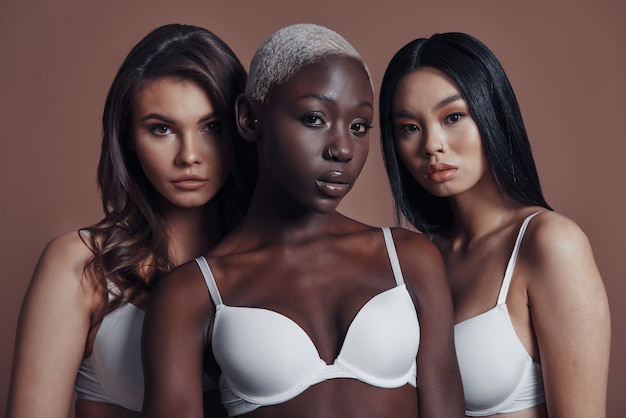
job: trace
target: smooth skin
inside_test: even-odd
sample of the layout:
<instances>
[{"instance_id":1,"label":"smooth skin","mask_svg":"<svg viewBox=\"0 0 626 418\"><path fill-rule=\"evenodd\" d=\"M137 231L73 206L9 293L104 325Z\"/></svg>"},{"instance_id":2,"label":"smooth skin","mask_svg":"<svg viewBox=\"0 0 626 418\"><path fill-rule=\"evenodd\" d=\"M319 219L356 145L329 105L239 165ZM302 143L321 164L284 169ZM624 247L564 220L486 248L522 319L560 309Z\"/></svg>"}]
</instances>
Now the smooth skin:
<instances>
[{"instance_id":1,"label":"smooth skin","mask_svg":"<svg viewBox=\"0 0 626 418\"><path fill-rule=\"evenodd\" d=\"M515 331L533 360L541 363L546 396L546 404L515 413L496 415L503 418L574 417L605 417L610 337L610 320L606 293L587 238L572 220L544 208L523 205L501 195L488 169L477 128L466 104L453 80L437 70L427 67L408 74L397 84L393 100L393 116L394 135L400 157L417 182L432 194L449 199L455 218L455 225L451 230L435 236L434 241L443 256L453 298L455 323L474 317L494 307L516 236L525 217L537 211L543 211L531 221L523 239L507 300L507 305Z\"/></svg>"},{"instance_id":2,"label":"smooth skin","mask_svg":"<svg viewBox=\"0 0 626 418\"><path fill-rule=\"evenodd\" d=\"M207 213L206 205L222 187L229 173L224 157L224 146L220 131L220 120L211 101L204 91L193 82L170 78L161 78L149 82L137 93L132 115L133 147L150 182L159 193L166 226L170 236L171 259L178 265L207 250L216 241L219 234ZM38 263L26 294L20 316L7 417L67 417L70 412L74 383L81 360L89 356L106 304L106 295L102 288L95 289L85 267L92 254L82 241L76 230L52 240L46 247ZM77 418L137 418L140 414L115 405L78 399L75 412ZM147 299L143 297L133 303L144 309Z\"/></svg>"},{"instance_id":3,"label":"smooth skin","mask_svg":"<svg viewBox=\"0 0 626 418\"><path fill-rule=\"evenodd\" d=\"M353 186L368 154L370 125L374 115L371 84L362 63L346 57L332 57L303 68L287 82L272 89L264 106L241 97L238 103L238 120L244 137L258 144L260 163L259 178L250 208L241 226L223 240L207 257L224 303L233 306L260 307L278 312L294 320L310 337L323 360L329 364L337 357L347 330L355 315L368 300L395 285L381 230L347 218L336 211L338 204ZM393 234L404 277L418 313L421 337L417 361L418 365L417 390L408 384L394 389L381 389L353 379L331 379L312 386L296 397L282 404L261 407L243 416L262 418L295 417L304 418L319 417L459 417L463 415L463 396L453 343L452 303L446 282L442 260L435 247L423 235L395 228ZM214 376L220 372L211 349L212 337L211 330L215 309L198 266L193 261L175 269L159 283L147 313L144 331L147 389L143 417L201 417L200 379L203 368Z\"/></svg>"}]
</instances>

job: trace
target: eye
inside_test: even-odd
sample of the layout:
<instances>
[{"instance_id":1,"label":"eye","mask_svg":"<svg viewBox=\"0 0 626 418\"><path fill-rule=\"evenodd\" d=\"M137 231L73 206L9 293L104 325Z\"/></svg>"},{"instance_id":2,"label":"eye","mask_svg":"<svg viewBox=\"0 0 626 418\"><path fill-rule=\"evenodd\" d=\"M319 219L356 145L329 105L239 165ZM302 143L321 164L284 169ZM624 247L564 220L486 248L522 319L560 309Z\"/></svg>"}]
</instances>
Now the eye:
<instances>
[{"instance_id":1,"label":"eye","mask_svg":"<svg viewBox=\"0 0 626 418\"><path fill-rule=\"evenodd\" d=\"M160 136L171 134L172 132L169 126L162 124L156 124L151 126L150 126L149 130L154 134Z\"/></svg>"},{"instance_id":2,"label":"eye","mask_svg":"<svg viewBox=\"0 0 626 418\"><path fill-rule=\"evenodd\" d=\"M218 121L212 121L205 125L204 130L205 131L211 133L217 133L221 132L221 123Z\"/></svg>"},{"instance_id":3,"label":"eye","mask_svg":"<svg viewBox=\"0 0 626 418\"><path fill-rule=\"evenodd\" d=\"M323 126L325 123L323 119L319 116L314 114L304 114L306 115L302 116L301 120L304 124L312 126Z\"/></svg>"},{"instance_id":4,"label":"eye","mask_svg":"<svg viewBox=\"0 0 626 418\"><path fill-rule=\"evenodd\" d=\"M351 125L351 130L357 135L362 135L366 134L368 130L372 128L371 124L365 121L359 121L361 122L356 122Z\"/></svg>"},{"instance_id":5,"label":"eye","mask_svg":"<svg viewBox=\"0 0 626 418\"><path fill-rule=\"evenodd\" d=\"M406 135L421 131L420 130L419 127L415 124L406 124L401 126L400 125L399 131L401 134Z\"/></svg>"},{"instance_id":6,"label":"eye","mask_svg":"<svg viewBox=\"0 0 626 418\"><path fill-rule=\"evenodd\" d=\"M460 112L456 112L446 116L445 121L445 122L449 124L453 124L458 122L466 115Z\"/></svg>"}]
</instances>

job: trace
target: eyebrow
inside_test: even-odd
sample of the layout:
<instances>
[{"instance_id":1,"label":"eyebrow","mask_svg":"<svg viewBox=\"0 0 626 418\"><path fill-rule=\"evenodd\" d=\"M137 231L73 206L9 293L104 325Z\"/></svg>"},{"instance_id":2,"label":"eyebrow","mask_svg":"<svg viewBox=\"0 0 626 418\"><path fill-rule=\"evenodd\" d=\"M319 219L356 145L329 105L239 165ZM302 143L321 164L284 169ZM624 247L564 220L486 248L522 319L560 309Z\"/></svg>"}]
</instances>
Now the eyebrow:
<instances>
[{"instance_id":1,"label":"eyebrow","mask_svg":"<svg viewBox=\"0 0 626 418\"><path fill-rule=\"evenodd\" d=\"M458 100L463 100L463 97L459 94L455 94L445 99L444 99L437 104L436 109L440 109L444 107L449 104Z\"/></svg>"},{"instance_id":2,"label":"eyebrow","mask_svg":"<svg viewBox=\"0 0 626 418\"><path fill-rule=\"evenodd\" d=\"M456 101L465 99L459 94L455 94L446 98L445 98L438 103L435 107L436 110L439 110L443 108L447 105ZM406 110L400 110L393 113L391 117L410 118L414 116Z\"/></svg>"},{"instance_id":3,"label":"eyebrow","mask_svg":"<svg viewBox=\"0 0 626 418\"><path fill-rule=\"evenodd\" d=\"M147 120L154 119L160 120L166 123L173 124L177 123L172 119L157 113L150 113L139 120L143 122ZM202 117L199 121L200 122L204 122L219 116L219 113L216 111L208 114Z\"/></svg>"},{"instance_id":4,"label":"eyebrow","mask_svg":"<svg viewBox=\"0 0 626 418\"><path fill-rule=\"evenodd\" d=\"M330 97L320 93L309 93L311 94L306 94L296 99L295 101L297 101L309 98L317 99L318 100L328 102L332 102L335 100L334 99ZM372 109L373 111L373 104L369 101L365 100L358 103L359 108L360 107L368 107Z\"/></svg>"}]
</instances>

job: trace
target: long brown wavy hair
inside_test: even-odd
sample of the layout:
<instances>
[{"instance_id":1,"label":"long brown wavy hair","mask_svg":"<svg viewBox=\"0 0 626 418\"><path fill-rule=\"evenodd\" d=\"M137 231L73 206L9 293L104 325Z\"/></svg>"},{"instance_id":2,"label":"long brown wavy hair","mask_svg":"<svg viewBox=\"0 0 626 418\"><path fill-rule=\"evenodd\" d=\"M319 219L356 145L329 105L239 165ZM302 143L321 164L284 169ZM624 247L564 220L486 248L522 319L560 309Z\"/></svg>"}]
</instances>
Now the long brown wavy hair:
<instances>
[{"instance_id":1,"label":"long brown wavy hair","mask_svg":"<svg viewBox=\"0 0 626 418\"><path fill-rule=\"evenodd\" d=\"M230 159L231 176L211 203L217 204L221 225L215 225L224 233L233 228L244 215L256 176L256 155L253 146L240 138L235 127L234 106L235 98L245 89L246 73L242 65L231 49L218 37L206 29L189 25L169 24L153 30L132 49L118 71L107 96L102 119L103 137L97 178L105 216L99 223L83 229L88 233L80 235L94 254L86 269L91 269L94 288L108 288L109 298L106 314L142 293L149 291L159 277L174 267L169 255L169 238L156 202L158 193L145 176L135 153L131 149L131 112L136 93L146 82L163 77L172 77L192 81L205 90L221 117L223 135L228 141L226 158Z\"/></svg>"}]
</instances>

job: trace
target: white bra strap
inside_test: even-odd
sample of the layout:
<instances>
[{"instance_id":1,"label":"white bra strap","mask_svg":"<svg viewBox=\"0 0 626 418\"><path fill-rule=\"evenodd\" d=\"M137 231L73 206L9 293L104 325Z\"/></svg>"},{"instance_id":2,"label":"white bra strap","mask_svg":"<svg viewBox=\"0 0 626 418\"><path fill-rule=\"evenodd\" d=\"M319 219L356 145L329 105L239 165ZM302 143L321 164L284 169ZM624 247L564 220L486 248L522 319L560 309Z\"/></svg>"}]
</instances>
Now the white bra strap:
<instances>
[{"instance_id":1,"label":"white bra strap","mask_svg":"<svg viewBox=\"0 0 626 418\"><path fill-rule=\"evenodd\" d=\"M400 266L396 250L391 231L388 227L385 227L380 229L384 230L383 231L385 242L389 258L397 285L404 284L404 280Z\"/></svg>"},{"instance_id":2,"label":"white bra strap","mask_svg":"<svg viewBox=\"0 0 626 418\"><path fill-rule=\"evenodd\" d=\"M521 244L522 239L525 233L527 227L531 219L537 215L542 212L537 212L528 216L524 221L519 231L512 254L507 265L499 296L498 297L497 305L505 303L512 278L517 258Z\"/></svg>"},{"instance_id":3,"label":"white bra strap","mask_svg":"<svg viewBox=\"0 0 626 418\"><path fill-rule=\"evenodd\" d=\"M209 292L212 299L214 303L216 308L223 303L213 275L207 262L204 256L200 256L195 259L202 273Z\"/></svg>"}]
</instances>

